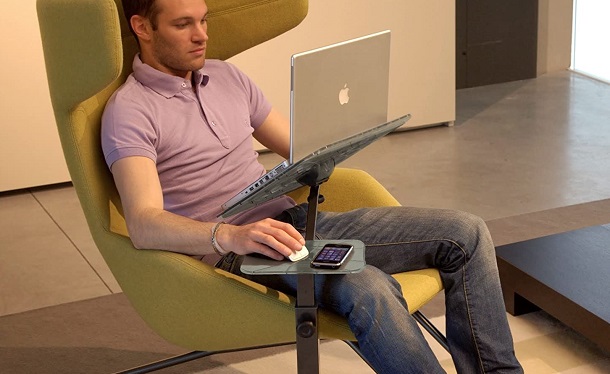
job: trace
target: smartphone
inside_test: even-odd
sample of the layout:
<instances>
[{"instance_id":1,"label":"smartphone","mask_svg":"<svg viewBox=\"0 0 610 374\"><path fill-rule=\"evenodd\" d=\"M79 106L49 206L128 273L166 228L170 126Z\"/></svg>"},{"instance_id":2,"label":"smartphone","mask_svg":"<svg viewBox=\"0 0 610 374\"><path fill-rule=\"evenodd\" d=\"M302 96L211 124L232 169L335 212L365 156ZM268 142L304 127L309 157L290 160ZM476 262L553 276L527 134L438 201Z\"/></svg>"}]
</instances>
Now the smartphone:
<instances>
[{"instance_id":1,"label":"smartphone","mask_svg":"<svg viewBox=\"0 0 610 374\"><path fill-rule=\"evenodd\" d=\"M353 249L353 246L349 244L334 244L328 243L317 253L315 257L311 262L311 267L318 268L332 269L336 269L340 267L344 262L347 258Z\"/></svg>"}]
</instances>

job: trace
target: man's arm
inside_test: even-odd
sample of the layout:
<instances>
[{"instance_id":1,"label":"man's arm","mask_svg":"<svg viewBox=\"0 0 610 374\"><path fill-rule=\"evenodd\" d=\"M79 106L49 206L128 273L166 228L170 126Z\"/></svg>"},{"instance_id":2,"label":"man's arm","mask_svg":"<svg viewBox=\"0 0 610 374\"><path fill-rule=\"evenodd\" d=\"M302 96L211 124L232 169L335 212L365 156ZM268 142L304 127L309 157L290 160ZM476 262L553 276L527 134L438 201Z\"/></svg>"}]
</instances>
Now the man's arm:
<instances>
[{"instance_id":1,"label":"man's arm","mask_svg":"<svg viewBox=\"0 0 610 374\"><path fill-rule=\"evenodd\" d=\"M121 198L130 237L136 248L142 248L168 250L193 255L205 255L214 253L211 243L211 232L214 222L200 222L163 210L163 197L159 179L154 162L147 157L126 157L115 162L112 166L112 173ZM216 238L223 250L243 254L256 252L280 260L301 248L304 243L302 236L291 225L271 219L266 219L249 225L237 226L226 224L221 226L217 232Z\"/></svg>"},{"instance_id":2,"label":"man's arm","mask_svg":"<svg viewBox=\"0 0 610 374\"><path fill-rule=\"evenodd\" d=\"M290 128L288 120L278 111L273 108L261 126L256 129L253 134L254 138L264 146L286 159L289 157L290 137Z\"/></svg>"}]
</instances>

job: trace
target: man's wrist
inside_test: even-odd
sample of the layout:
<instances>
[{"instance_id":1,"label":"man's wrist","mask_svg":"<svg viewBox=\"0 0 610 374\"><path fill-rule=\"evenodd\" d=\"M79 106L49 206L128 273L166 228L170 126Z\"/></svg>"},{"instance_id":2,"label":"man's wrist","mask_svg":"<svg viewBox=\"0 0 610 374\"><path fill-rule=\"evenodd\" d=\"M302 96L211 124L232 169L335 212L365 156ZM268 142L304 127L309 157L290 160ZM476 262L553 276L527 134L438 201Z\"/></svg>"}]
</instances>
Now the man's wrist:
<instances>
[{"instance_id":1,"label":"man's wrist","mask_svg":"<svg viewBox=\"0 0 610 374\"><path fill-rule=\"evenodd\" d=\"M225 224L225 222L221 221L215 224L212 230L211 240L211 244L213 249L219 256L223 256L227 254L228 252L223 249L219 243L217 239L217 233L221 225Z\"/></svg>"}]
</instances>

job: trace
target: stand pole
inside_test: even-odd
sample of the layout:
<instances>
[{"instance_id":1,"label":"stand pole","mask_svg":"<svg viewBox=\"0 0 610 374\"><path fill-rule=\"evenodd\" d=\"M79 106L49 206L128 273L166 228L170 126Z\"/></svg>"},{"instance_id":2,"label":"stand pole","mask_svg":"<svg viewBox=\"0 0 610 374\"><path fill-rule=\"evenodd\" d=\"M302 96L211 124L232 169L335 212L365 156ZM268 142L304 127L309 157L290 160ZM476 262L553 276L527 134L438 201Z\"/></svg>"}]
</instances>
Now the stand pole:
<instances>
[{"instance_id":1,"label":"stand pole","mask_svg":"<svg viewBox=\"0 0 610 374\"><path fill-rule=\"evenodd\" d=\"M308 197L308 205L307 220L305 238L307 240L315 240L316 231L317 215L318 205L320 196L319 193L320 185L310 186L310 193Z\"/></svg>"},{"instance_id":2,"label":"stand pole","mask_svg":"<svg viewBox=\"0 0 610 374\"><path fill-rule=\"evenodd\" d=\"M315 293L314 274L299 274L297 280L296 326L297 366L299 374L319 373L319 345L317 325L317 305L315 299ZM308 204L307 223L305 237L306 240L315 240L315 229L317 218L317 213L319 194L319 184L310 186L310 193L308 197Z\"/></svg>"}]
</instances>

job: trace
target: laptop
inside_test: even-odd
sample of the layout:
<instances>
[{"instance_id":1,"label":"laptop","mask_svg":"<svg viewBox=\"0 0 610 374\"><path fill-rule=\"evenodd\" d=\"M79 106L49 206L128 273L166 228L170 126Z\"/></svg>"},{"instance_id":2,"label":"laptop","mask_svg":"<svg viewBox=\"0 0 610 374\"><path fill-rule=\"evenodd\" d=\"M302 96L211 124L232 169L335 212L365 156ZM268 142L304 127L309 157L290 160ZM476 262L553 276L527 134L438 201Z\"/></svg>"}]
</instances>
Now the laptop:
<instances>
[{"instance_id":1,"label":"laptop","mask_svg":"<svg viewBox=\"0 0 610 374\"><path fill-rule=\"evenodd\" d=\"M390 44L390 31L386 30L332 45L296 54L291 57L290 138L290 153L289 162L293 163L327 144L332 143L351 135L359 133L387 121L389 82Z\"/></svg>"},{"instance_id":2,"label":"laptop","mask_svg":"<svg viewBox=\"0 0 610 374\"><path fill-rule=\"evenodd\" d=\"M389 75L390 31L386 30L313 50L295 54L291 59L290 157L245 188L221 206L225 210L219 217L226 217L239 212L234 209L236 205L245 206L242 202L255 192L263 188L295 164L295 160L318 153L341 140L349 139L354 135L362 134L375 125L382 124L387 121Z\"/></svg>"}]
</instances>

